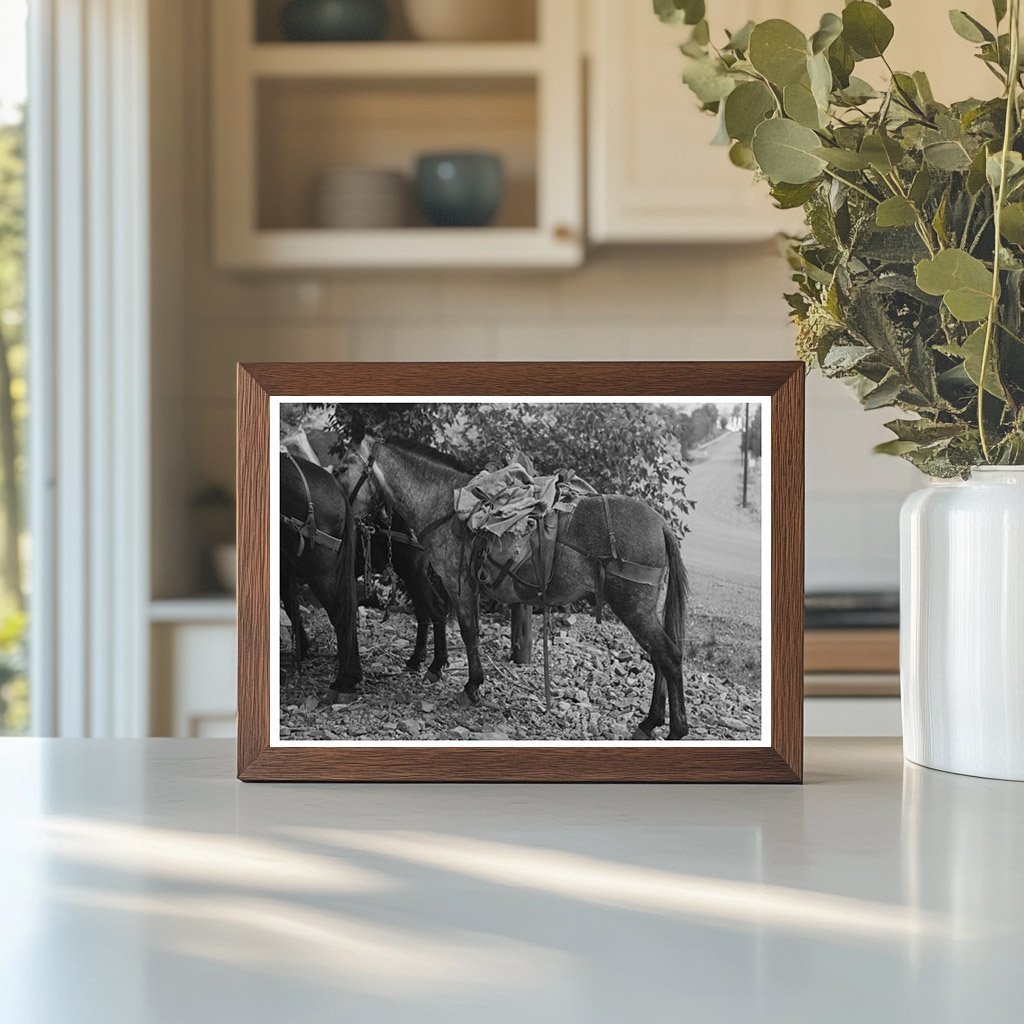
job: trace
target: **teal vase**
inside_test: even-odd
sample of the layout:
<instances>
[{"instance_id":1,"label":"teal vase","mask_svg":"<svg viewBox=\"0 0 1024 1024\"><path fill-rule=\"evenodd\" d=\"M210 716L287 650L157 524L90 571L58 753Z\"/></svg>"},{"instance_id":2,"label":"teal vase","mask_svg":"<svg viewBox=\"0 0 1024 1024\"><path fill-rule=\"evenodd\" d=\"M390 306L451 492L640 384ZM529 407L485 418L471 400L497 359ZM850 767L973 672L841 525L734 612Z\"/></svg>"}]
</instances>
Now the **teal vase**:
<instances>
[{"instance_id":1,"label":"teal vase","mask_svg":"<svg viewBox=\"0 0 1024 1024\"><path fill-rule=\"evenodd\" d=\"M293 41L368 41L381 39L386 32L388 19L387 0L290 0L283 10L281 16L282 28L286 38Z\"/></svg>"}]
</instances>

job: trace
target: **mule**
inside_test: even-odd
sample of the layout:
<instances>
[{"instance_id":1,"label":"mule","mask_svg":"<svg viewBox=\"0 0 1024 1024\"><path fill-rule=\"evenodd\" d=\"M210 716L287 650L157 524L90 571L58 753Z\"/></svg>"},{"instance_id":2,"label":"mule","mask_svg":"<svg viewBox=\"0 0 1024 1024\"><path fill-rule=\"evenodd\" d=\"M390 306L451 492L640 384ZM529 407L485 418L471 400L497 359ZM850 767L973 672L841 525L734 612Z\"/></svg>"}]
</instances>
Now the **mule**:
<instances>
[{"instance_id":1,"label":"mule","mask_svg":"<svg viewBox=\"0 0 1024 1024\"><path fill-rule=\"evenodd\" d=\"M447 632L447 619L451 609L448 596L436 574L432 573L426 551L411 538L407 524L396 513L386 519L382 509L371 511L364 505L360 506L358 497L351 510L368 531L368 543L360 544L355 567L356 575L367 579L372 572L383 572L391 564L409 596L417 623L417 631L413 650L405 664L405 671L418 672L424 664L431 630L433 634L433 656L425 674L432 683L439 680L448 663Z\"/></svg>"},{"instance_id":2,"label":"mule","mask_svg":"<svg viewBox=\"0 0 1024 1024\"><path fill-rule=\"evenodd\" d=\"M562 531L546 598L548 606L565 605L601 594L653 663L655 676L649 713L637 726L634 739L651 739L655 729L664 724L666 696L669 704L669 739L680 740L688 733L682 672L682 650L687 592L686 574L677 540L662 517L640 500L622 496L583 497ZM479 648L479 587L468 552L472 537L454 512L454 493L473 477L462 463L419 442L368 435L359 416L352 423L352 446L339 467L344 476L364 474L389 507L398 512L415 532L454 604L467 654L469 674L459 702L476 705L485 679ZM508 575L488 595L505 605L523 600ZM654 586L617 573L625 565L660 571L660 585Z\"/></svg>"},{"instance_id":3,"label":"mule","mask_svg":"<svg viewBox=\"0 0 1024 1024\"><path fill-rule=\"evenodd\" d=\"M309 649L309 640L302 621L298 598L298 584L305 581L326 612L334 630L337 642L337 664L335 680L329 696L337 699L354 694L362 676L358 644L355 563L357 543L355 520L340 484L331 474L312 462L282 453L280 457L280 582L282 603L292 626L298 661Z\"/></svg>"}]
</instances>

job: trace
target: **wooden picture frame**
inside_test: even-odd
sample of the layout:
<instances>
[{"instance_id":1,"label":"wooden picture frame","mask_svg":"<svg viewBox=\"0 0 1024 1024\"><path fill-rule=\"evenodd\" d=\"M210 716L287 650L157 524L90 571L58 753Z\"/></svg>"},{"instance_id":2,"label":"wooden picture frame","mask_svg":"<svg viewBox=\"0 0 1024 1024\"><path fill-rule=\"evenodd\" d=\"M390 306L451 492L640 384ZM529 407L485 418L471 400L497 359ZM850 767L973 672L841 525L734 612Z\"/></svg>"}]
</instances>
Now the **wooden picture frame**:
<instances>
[{"instance_id":1,"label":"wooden picture frame","mask_svg":"<svg viewBox=\"0 0 1024 1024\"><path fill-rule=\"evenodd\" d=\"M804 366L794 362L480 363L311 363L239 364L237 373L238 611L238 778L246 781L685 782L802 782L803 728ZM517 396L627 396L748 396L763 400L770 413L770 598L770 637L762 636L762 648L770 653L770 734L755 746L719 746L658 742L599 746L450 744L407 746L281 746L271 742L271 613L279 597L270 593L272 547L271 512L271 460L277 456L278 439L271 437L271 399L311 395L350 396Z\"/></svg>"}]
</instances>

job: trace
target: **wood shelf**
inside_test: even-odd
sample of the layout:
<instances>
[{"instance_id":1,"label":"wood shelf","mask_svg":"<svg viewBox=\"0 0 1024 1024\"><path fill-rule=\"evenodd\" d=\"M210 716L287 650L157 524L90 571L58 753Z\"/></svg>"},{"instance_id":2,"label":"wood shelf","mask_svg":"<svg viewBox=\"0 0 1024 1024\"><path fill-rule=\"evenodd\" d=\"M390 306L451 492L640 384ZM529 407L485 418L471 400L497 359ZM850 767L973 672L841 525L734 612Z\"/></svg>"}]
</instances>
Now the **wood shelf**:
<instances>
[{"instance_id":1,"label":"wood shelf","mask_svg":"<svg viewBox=\"0 0 1024 1024\"><path fill-rule=\"evenodd\" d=\"M405 228L375 231L356 231L323 229L261 230L240 238L237 245L221 245L220 264L229 269L249 269L259 267L299 270L329 266L339 268L363 268L369 266L412 268L441 265L454 268L500 267L519 268L542 267L573 267L579 264L578 239L571 234L549 238L531 228Z\"/></svg>"},{"instance_id":2,"label":"wood shelf","mask_svg":"<svg viewBox=\"0 0 1024 1024\"><path fill-rule=\"evenodd\" d=\"M816 629L805 631L805 673L816 673L899 674L899 632L894 629Z\"/></svg>"},{"instance_id":3,"label":"wood shelf","mask_svg":"<svg viewBox=\"0 0 1024 1024\"><path fill-rule=\"evenodd\" d=\"M448 77L503 77L536 76L544 69L544 52L537 43L487 43L440 44L412 42L353 43L254 43L241 59L255 78L281 77L302 79L315 78L394 78L427 77L441 79Z\"/></svg>"}]
</instances>

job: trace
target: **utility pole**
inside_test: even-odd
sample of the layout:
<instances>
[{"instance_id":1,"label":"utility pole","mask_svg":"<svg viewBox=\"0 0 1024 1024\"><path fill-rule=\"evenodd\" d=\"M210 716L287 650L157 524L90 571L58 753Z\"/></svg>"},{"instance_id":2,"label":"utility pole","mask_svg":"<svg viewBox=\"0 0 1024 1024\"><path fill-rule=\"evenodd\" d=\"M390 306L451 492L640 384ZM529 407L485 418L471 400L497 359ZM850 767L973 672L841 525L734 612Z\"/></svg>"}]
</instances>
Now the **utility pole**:
<instances>
[{"instance_id":1,"label":"utility pole","mask_svg":"<svg viewBox=\"0 0 1024 1024\"><path fill-rule=\"evenodd\" d=\"M749 446L749 411L750 407L747 403L744 407L744 424L742 438L743 472L742 499L742 507L747 508L748 482Z\"/></svg>"}]
</instances>

